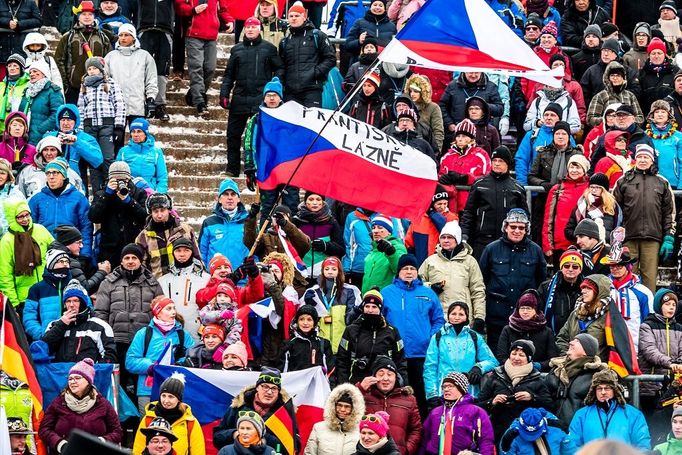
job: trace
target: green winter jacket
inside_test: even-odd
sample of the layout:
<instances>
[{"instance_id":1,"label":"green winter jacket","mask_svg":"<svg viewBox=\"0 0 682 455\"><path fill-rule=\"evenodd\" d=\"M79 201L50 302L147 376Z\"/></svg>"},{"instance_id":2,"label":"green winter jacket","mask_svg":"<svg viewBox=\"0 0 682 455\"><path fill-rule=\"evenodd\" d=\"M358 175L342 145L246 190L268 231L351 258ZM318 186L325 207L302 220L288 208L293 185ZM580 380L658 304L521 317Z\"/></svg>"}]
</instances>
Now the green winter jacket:
<instances>
[{"instance_id":1,"label":"green winter jacket","mask_svg":"<svg viewBox=\"0 0 682 455\"><path fill-rule=\"evenodd\" d=\"M8 230L0 240L0 285L0 290L15 307L26 300L29 288L34 284L41 280L45 266L44 261L47 248L54 239L45 226L31 222L28 229L33 229L32 236L40 248L43 262L35 268L31 276L14 276L14 234ZM30 211L28 204L25 200L7 199L4 203L4 211L10 230L17 232L24 229L16 222L16 215L24 211Z\"/></svg>"},{"instance_id":2,"label":"green winter jacket","mask_svg":"<svg viewBox=\"0 0 682 455\"><path fill-rule=\"evenodd\" d=\"M4 407L8 416L15 417L21 417L25 423L30 423L33 407L32 395L27 385L21 381L9 375L3 371L0 371L0 406Z\"/></svg>"},{"instance_id":3,"label":"green winter jacket","mask_svg":"<svg viewBox=\"0 0 682 455\"><path fill-rule=\"evenodd\" d=\"M0 84L0 135L4 130L5 126L4 122L5 118L10 112L17 111L27 114L29 109L29 100L26 94L26 90L29 85L29 77L28 73L24 73L14 84L9 84L6 77Z\"/></svg>"},{"instance_id":4,"label":"green winter jacket","mask_svg":"<svg viewBox=\"0 0 682 455\"><path fill-rule=\"evenodd\" d=\"M682 440L675 438L672 433L668 435L666 442L659 444L654 447L654 451L658 451L662 455L673 455L682 454Z\"/></svg>"},{"instance_id":5,"label":"green winter jacket","mask_svg":"<svg viewBox=\"0 0 682 455\"><path fill-rule=\"evenodd\" d=\"M393 254L388 256L384 253L377 250L377 243L372 240L372 248L365 259L364 275L362 287L362 293L369 291L374 285L382 289L391 284L396 276L397 272L398 261L402 255L407 254L407 251L402 241L395 237L389 235L385 240L389 241L397 251Z\"/></svg>"}]
</instances>

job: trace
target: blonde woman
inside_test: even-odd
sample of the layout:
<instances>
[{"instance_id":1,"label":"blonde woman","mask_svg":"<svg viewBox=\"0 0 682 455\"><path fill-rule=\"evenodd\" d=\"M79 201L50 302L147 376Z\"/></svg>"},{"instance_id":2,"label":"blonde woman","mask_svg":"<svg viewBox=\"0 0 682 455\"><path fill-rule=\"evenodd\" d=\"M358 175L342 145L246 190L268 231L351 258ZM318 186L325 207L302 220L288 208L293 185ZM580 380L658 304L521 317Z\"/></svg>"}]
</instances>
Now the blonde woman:
<instances>
[{"instance_id":1,"label":"blonde woman","mask_svg":"<svg viewBox=\"0 0 682 455\"><path fill-rule=\"evenodd\" d=\"M596 222L600 232L600 240L609 241L612 230L622 225L622 210L609 190L609 178L604 174L600 173L596 173L590 177L588 187L579 199L576 207L569 219L564 231L565 237L573 243L577 240L574 232L579 222L586 218L591 219Z\"/></svg>"},{"instance_id":2,"label":"blonde woman","mask_svg":"<svg viewBox=\"0 0 682 455\"><path fill-rule=\"evenodd\" d=\"M432 133L432 140L438 154L442 149L444 138L444 127L442 114L439 105L432 101L432 87L430 81L426 76L418 74L412 74L405 85L405 93L415 104L419 113L419 122L429 127Z\"/></svg>"}]
</instances>

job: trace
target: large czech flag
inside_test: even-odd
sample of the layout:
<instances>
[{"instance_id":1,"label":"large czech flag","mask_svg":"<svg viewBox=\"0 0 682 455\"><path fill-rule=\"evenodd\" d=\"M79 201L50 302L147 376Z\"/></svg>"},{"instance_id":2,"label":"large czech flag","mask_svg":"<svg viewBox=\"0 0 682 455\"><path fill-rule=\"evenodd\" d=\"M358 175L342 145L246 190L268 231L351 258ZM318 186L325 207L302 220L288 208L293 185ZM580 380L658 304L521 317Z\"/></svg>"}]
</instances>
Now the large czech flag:
<instances>
[{"instance_id":1,"label":"large czech flag","mask_svg":"<svg viewBox=\"0 0 682 455\"><path fill-rule=\"evenodd\" d=\"M427 211L435 190L437 178L436 164L432 159L372 126L341 113L319 108L306 108L296 102L290 101L275 109L261 108L258 119L256 143L258 169L257 178L262 189L272 189L291 180L291 185L319 193L337 200L399 218L416 219ZM312 143L309 154L303 159L306 151ZM332 119L323 130L324 125L333 114ZM315 140L321 130L321 136Z\"/></svg>"},{"instance_id":2,"label":"large czech flag","mask_svg":"<svg viewBox=\"0 0 682 455\"><path fill-rule=\"evenodd\" d=\"M524 77L559 88L564 69L551 71L524 41L514 33L483 0L429 0L410 19L379 56L379 60L451 71L475 71L492 72Z\"/></svg>"},{"instance_id":3,"label":"large czech flag","mask_svg":"<svg viewBox=\"0 0 682 455\"><path fill-rule=\"evenodd\" d=\"M233 399L246 386L255 384L260 373L256 371L228 371L187 368L176 366L159 366L154 368L154 385L152 391L152 400L157 400L159 396L159 385L175 371L185 375L185 387L183 401L191 407L193 414L201 425L205 437L207 454L217 454L212 441L212 432L214 427L218 425L231 404ZM296 420L304 447L314 424L322 420L325 401L330 392L329 384L320 366L304 370L282 374L282 386L293 399L293 404L296 409ZM287 425L282 424L283 429Z\"/></svg>"}]
</instances>

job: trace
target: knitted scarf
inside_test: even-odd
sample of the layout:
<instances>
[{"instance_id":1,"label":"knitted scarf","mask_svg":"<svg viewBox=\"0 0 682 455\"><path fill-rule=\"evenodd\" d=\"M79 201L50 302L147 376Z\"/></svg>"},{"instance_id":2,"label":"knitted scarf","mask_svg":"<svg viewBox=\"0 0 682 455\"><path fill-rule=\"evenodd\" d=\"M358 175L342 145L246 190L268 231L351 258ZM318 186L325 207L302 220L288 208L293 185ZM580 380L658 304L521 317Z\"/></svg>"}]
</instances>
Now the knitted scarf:
<instances>
[{"instance_id":1,"label":"knitted scarf","mask_svg":"<svg viewBox=\"0 0 682 455\"><path fill-rule=\"evenodd\" d=\"M33 274L36 268L42 264L42 255L38 244L32 236L33 225L24 232L15 232L10 227L9 231L14 235L14 276L29 276Z\"/></svg>"},{"instance_id":2,"label":"knitted scarf","mask_svg":"<svg viewBox=\"0 0 682 455\"><path fill-rule=\"evenodd\" d=\"M26 89L26 93L29 98L34 98L42 91L45 86L50 80L46 77L34 83L30 83L28 88Z\"/></svg>"},{"instance_id":3,"label":"knitted scarf","mask_svg":"<svg viewBox=\"0 0 682 455\"><path fill-rule=\"evenodd\" d=\"M533 368L533 364L530 362L524 365L518 366L512 365L511 360L508 358L505 362L503 367L505 372L511 380L514 387L524 378L532 372Z\"/></svg>"},{"instance_id":4,"label":"knitted scarf","mask_svg":"<svg viewBox=\"0 0 682 455\"><path fill-rule=\"evenodd\" d=\"M325 202L320 210L314 212L310 210L303 204L300 205L298 209L298 213L296 214L296 218L306 223L315 224L326 224L331 220L332 216L331 210Z\"/></svg>"},{"instance_id":5,"label":"knitted scarf","mask_svg":"<svg viewBox=\"0 0 682 455\"><path fill-rule=\"evenodd\" d=\"M614 279L614 286L617 290L618 298L616 304L624 319L629 320L631 316L630 303L630 294L629 289L639 282L638 277L628 270L628 273L623 277L619 279Z\"/></svg>"},{"instance_id":6,"label":"knitted scarf","mask_svg":"<svg viewBox=\"0 0 682 455\"><path fill-rule=\"evenodd\" d=\"M509 318L509 324L512 329L518 332L524 333L527 332L536 332L542 329L546 326L547 322L545 315L541 312L537 312L533 318L525 321L520 315L517 307Z\"/></svg>"},{"instance_id":7,"label":"knitted scarf","mask_svg":"<svg viewBox=\"0 0 682 455\"><path fill-rule=\"evenodd\" d=\"M93 387L91 392L86 394L84 397L79 399L68 390L64 394L65 401L68 408L72 411L78 414L82 414L90 410L94 405L96 401L97 392Z\"/></svg>"}]
</instances>

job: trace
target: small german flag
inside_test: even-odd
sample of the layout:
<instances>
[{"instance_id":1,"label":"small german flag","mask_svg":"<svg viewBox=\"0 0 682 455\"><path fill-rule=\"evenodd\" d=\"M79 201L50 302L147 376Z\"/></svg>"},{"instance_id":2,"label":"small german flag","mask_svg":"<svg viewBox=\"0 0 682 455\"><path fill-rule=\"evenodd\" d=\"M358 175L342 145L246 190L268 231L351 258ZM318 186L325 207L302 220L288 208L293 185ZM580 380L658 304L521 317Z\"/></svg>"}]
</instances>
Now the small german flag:
<instances>
[{"instance_id":1,"label":"small german flag","mask_svg":"<svg viewBox=\"0 0 682 455\"><path fill-rule=\"evenodd\" d=\"M631 375L642 375L641 371L639 367L636 353L633 341L626 324L622 316L613 299L610 299L609 309L606 315L605 326L605 334L607 346L610 348L608 362L608 366L615 371L622 378Z\"/></svg>"},{"instance_id":2,"label":"small german flag","mask_svg":"<svg viewBox=\"0 0 682 455\"><path fill-rule=\"evenodd\" d=\"M277 409L264 423L268 430L272 432L279 440L283 445L281 453L288 455L295 455L295 419L295 414L291 400L287 400L284 404Z\"/></svg>"}]
</instances>

